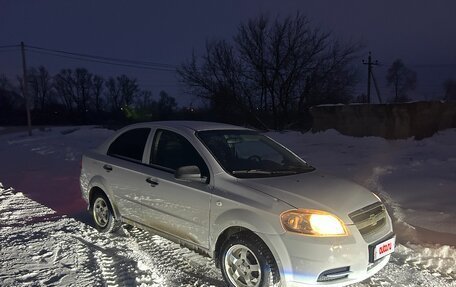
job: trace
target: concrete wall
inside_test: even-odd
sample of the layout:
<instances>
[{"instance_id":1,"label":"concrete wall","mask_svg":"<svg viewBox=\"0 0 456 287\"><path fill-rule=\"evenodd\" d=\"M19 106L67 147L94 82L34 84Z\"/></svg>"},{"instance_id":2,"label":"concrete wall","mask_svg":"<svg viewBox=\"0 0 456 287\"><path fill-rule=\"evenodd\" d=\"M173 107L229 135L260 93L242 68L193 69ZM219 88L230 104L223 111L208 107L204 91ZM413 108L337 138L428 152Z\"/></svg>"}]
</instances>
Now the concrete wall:
<instances>
[{"instance_id":1,"label":"concrete wall","mask_svg":"<svg viewBox=\"0 0 456 287\"><path fill-rule=\"evenodd\" d=\"M419 139L431 136L437 131L450 128L456 128L456 102L412 102L414 103L392 104L361 104L322 106L312 107L310 111L313 118L312 132L323 131L327 129L335 129L343 134L353 136L377 136L392 139L413 137Z\"/></svg>"}]
</instances>

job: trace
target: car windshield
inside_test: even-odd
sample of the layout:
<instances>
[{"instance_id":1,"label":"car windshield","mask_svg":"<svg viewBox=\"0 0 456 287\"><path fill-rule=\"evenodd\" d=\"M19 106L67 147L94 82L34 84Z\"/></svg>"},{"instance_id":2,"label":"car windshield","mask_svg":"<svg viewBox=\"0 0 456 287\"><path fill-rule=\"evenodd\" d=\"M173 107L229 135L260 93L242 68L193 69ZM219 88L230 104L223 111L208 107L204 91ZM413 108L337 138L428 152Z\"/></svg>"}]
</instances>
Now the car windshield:
<instances>
[{"instance_id":1,"label":"car windshield","mask_svg":"<svg viewBox=\"0 0 456 287\"><path fill-rule=\"evenodd\" d=\"M238 178L250 178L280 176L295 174L312 171L315 169L283 147L267 137L257 132L248 130L213 130L209 131L201 131L196 134L226 171Z\"/></svg>"}]
</instances>

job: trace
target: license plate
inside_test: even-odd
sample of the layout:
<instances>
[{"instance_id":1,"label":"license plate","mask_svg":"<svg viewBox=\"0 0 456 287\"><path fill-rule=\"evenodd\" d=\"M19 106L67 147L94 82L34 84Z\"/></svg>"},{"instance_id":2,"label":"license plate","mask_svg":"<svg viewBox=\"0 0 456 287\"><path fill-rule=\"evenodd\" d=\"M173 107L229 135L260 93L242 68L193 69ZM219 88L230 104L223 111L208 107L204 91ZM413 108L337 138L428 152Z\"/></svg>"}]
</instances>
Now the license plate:
<instances>
[{"instance_id":1,"label":"license plate","mask_svg":"<svg viewBox=\"0 0 456 287\"><path fill-rule=\"evenodd\" d=\"M374 261L375 261L394 252L395 248L395 237L392 238L375 245L373 252L373 257Z\"/></svg>"}]
</instances>

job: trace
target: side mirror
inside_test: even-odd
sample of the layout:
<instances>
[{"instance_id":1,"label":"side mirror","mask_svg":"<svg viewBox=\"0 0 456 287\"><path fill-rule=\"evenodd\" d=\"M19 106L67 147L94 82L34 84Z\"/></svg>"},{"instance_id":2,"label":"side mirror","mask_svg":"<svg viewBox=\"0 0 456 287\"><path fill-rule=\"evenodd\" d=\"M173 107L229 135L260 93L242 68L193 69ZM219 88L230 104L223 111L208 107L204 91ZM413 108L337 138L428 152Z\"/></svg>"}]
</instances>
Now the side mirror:
<instances>
[{"instance_id":1,"label":"side mirror","mask_svg":"<svg viewBox=\"0 0 456 287\"><path fill-rule=\"evenodd\" d=\"M194 182L206 183L207 179L206 177L201 177L201 173L199 167L194 165L190 166L183 166L178 168L175 172L175 178L178 180Z\"/></svg>"}]
</instances>

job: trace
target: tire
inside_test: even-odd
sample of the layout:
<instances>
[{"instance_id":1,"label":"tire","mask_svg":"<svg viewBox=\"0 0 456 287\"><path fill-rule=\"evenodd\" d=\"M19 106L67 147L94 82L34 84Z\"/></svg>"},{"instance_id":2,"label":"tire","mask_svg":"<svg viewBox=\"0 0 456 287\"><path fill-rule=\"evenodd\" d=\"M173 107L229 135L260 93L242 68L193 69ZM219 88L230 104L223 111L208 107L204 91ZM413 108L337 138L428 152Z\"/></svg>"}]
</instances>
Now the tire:
<instances>
[{"instance_id":1,"label":"tire","mask_svg":"<svg viewBox=\"0 0 456 287\"><path fill-rule=\"evenodd\" d=\"M97 193L92 200L90 208L90 212L95 225L95 228L99 231L105 233L110 233L114 232L119 228L120 224L114 217L111 204L105 194Z\"/></svg>"},{"instance_id":2,"label":"tire","mask_svg":"<svg viewBox=\"0 0 456 287\"><path fill-rule=\"evenodd\" d=\"M261 239L254 234L242 233L238 233L229 238L223 245L221 250L220 263L222 274L228 286L235 287L259 287L280 286L280 277L276 263L270 251Z\"/></svg>"}]
</instances>

